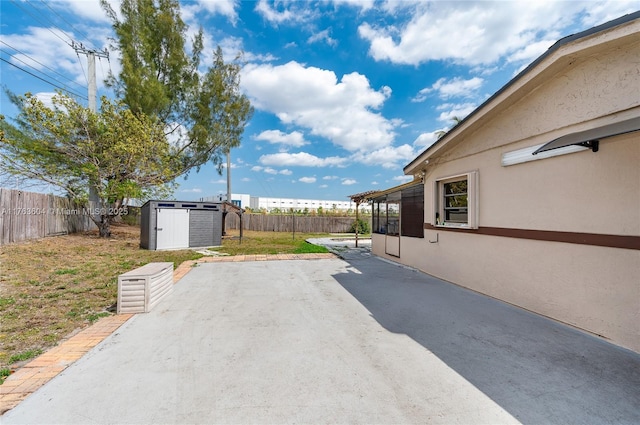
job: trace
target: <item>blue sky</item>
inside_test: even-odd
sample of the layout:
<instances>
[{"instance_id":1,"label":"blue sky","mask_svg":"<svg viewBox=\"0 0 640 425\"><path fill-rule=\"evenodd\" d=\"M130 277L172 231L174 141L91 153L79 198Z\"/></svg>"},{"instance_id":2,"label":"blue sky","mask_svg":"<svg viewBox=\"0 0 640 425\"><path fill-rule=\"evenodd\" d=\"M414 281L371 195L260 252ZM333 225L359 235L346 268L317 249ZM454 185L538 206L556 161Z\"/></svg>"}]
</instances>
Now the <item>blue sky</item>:
<instances>
[{"instance_id":1,"label":"blue sky","mask_svg":"<svg viewBox=\"0 0 640 425\"><path fill-rule=\"evenodd\" d=\"M232 151L232 192L255 196L345 200L350 194L389 188L412 179L403 175L402 168L436 139L435 131L450 129L454 116L462 119L559 39L640 9L640 1L500 1L366 1L362 0L278 1L181 1L183 18L192 34L201 26L205 32L206 65L215 46L220 45L229 61L242 50L246 64L241 75L241 88L255 106L255 114L247 126L240 147ZM87 97L87 60L70 46L73 40L98 51L108 48L112 30L97 0L1 0L0 75L2 85L19 94L32 91L46 101L58 86ZM226 172L219 176L213 166L206 166L179 183L175 196L183 201L226 192ZM110 51L110 59L97 62L98 95L114 95L102 83L108 71L119 72L118 52ZM0 113L12 118L17 112L2 92ZM110 3L118 10L118 0Z\"/></svg>"}]
</instances>

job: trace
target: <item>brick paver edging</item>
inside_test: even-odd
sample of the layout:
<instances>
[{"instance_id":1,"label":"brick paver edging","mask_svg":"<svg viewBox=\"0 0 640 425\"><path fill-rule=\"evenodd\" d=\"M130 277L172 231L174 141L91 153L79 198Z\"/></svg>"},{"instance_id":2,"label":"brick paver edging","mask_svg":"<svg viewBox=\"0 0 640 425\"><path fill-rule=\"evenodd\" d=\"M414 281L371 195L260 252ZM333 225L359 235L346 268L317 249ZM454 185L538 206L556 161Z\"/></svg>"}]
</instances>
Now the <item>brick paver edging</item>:
<instances>
[{"instance_id":1,"label":"brick paver edging","mask_svg":"<svg viewBox=\"0 0 640 425\"><path fill-rule=\"evenodd\" d=\"M132 314L120 314L105 317L72 337L49 350L19 369L7 378L0 388L0 415L13 408L28 396L64 370L111 334L134 315ZM181 263L174 271L174 284L178 281L199 263L257 261L329 259L337 257L333 254L329 253L321 253L317 254L285 254L263 255L248 255L213 257L206 257Z\"/></svg>"},{"instance_id":2,"label":"brick paver edging","mask_svg":"<svg viewBox=\"0 0 640 425\"><path fill-rule=\"evenodd\" d=\"M5 380L4 384L0 386L0 414L4 413L17 405L28 396L61 372L112 333L134 315L130 314L122 314L105 317L57 346L49 350L19 369Z\"/></svg>"}]
</instances>

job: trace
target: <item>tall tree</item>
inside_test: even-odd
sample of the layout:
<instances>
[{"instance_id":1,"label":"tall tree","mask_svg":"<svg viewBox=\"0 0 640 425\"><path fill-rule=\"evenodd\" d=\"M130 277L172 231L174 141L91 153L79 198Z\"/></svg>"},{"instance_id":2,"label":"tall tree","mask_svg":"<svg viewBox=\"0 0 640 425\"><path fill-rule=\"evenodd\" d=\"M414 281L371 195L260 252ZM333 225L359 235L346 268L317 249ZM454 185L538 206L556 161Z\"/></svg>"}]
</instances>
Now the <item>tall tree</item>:
<instances>
[{"instance_id":1,"label":"tall tree","mask_svg":"<svg viewBox=\"0 0 640 425\"><path fill-rule=\"evenodd\" d=\"M239 90L240 63L224 63L222 52L219 46L213 54L213 62L204 70L200 64L203 48L203 29L195 35L188 52L185 48L187 27L180 17L180 8L177 0L121 0L121 20L105 0L100 3L113 23L116 36L115 47L121 51L122 70L119 76L109 75L108 84L115 88L119 101L114 104L103 97L100 113L93 113L66 96L54 97L54 108L48 108L29 94L23 96L9 95L21 111L14 126L0 116L0 173L27 179L36 179L59 187L75 200L86 200L90 187L99 194L101 205L91 217L99 227L101 236L108 236L110 225L127 198L144 197L145 192L157 192L174 185L175 179L211 161L221 173L223 155L239 144L245 126L253 111L249 101Z\"/></svg>"},{"instance_id":2,"label":"tall tree","mask_svg":"<svg viewBox=\"0 0 640 425\"><path fill-rule=\"evenodd\" d=\"M58 94L52 98L53 108L47 107L38 98L28 93L24 96L9 95L20 111L13 126L0 115L0 172L18 179L42 181L59 188L75 201L86 201L91 187L100 198L100 205L90 205L86 212L98 227L102 236L109 237L111 224L116 217L125 211L127 198L142 198L145 192L157 190L165 186L174 177L175 159L172 155L172 147L166 138L163 125L141 113L136 114L122 103L113 103L102 97L100 111L94 112L78 104L74 99Z\"/></svg>"},{"instance_id":3,"label":"tall tree","mask_svg":"<svg viewBox=\"0 0 640 425\"><path fill-rule=\"evenodd\" d=\"M239 74L242 67L237 62L225 63L220 46L213 53L213 61L205 70L200 66L203 49L203 30L198 30L187 52L187 26L180 17L180 6L178 0L122 0L120 7L121 19L106 0L101 0L101 5L111 20L116 34L114 47L121 52L122 69L119 76L111 75L107 82L134 113L141 113L158 119L164 124L166 133L176 148L174 154L180 165L176 172L177 177L212 161L221 172L224 154L238 145L246 123L251 117L253 111L248 98L239 91Z\"/></svg>"}]
</instances>

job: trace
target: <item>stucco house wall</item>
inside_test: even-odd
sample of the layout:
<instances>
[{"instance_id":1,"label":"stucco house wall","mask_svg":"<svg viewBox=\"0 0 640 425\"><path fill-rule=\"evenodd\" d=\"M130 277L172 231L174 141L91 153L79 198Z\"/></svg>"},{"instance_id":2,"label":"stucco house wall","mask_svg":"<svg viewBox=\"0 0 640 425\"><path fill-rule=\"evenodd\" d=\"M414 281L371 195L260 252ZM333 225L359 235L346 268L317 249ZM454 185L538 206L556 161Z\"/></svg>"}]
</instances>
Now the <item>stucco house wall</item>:
<instances>
[{"instance_id":1,"label":"stucco house wall","mask_svg":"<svg viewBox=\"0 0 640 425\"><path fill-rule=\"evenodd\" d=\"M501 165L502 154L545 143L563 135L601 126L640 116L640 21L639 17L622 25L581 38L558 49L451 133L436 147L429 149L404 169L407 174L424 173L425 205L425 239L402 238L400 258L384 254L384 235L373 235L373 253L416 268L443 279L594 333L640 353L640 249L530 239L483 234L482 229L546 231L560 236L564 233L640 237L640 131L601 140L598 153L589 150L508 166ZM435 181L441 178L477 170L478 230L454 230L436 226L433 219Z\"/></svg>"}]
</instances>

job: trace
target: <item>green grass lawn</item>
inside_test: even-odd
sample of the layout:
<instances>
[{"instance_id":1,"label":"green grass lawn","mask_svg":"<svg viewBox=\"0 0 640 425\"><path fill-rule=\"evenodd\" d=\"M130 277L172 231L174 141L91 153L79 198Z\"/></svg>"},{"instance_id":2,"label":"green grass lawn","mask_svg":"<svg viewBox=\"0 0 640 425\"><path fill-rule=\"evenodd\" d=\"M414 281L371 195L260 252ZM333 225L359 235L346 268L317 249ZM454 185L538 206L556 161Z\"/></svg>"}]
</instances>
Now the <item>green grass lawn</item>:
<instances>
[{"instance_id":1,"label":"green grass lawn","mask_svg":"<svg viewBox=\"0 0 640 425\"><path fill-rule=\"evenodd\" d=\"M327 237L327 234L304 234L296 233L294 238L293 233L245 231L244 230L242 240L239 239L239 230L230 230L223 239L222 248L214 248L215 251L232 255L278 254L324 253L329 252L325 247L307 243L305 239L321 237Z\"/></svg>"}]
</instances>

